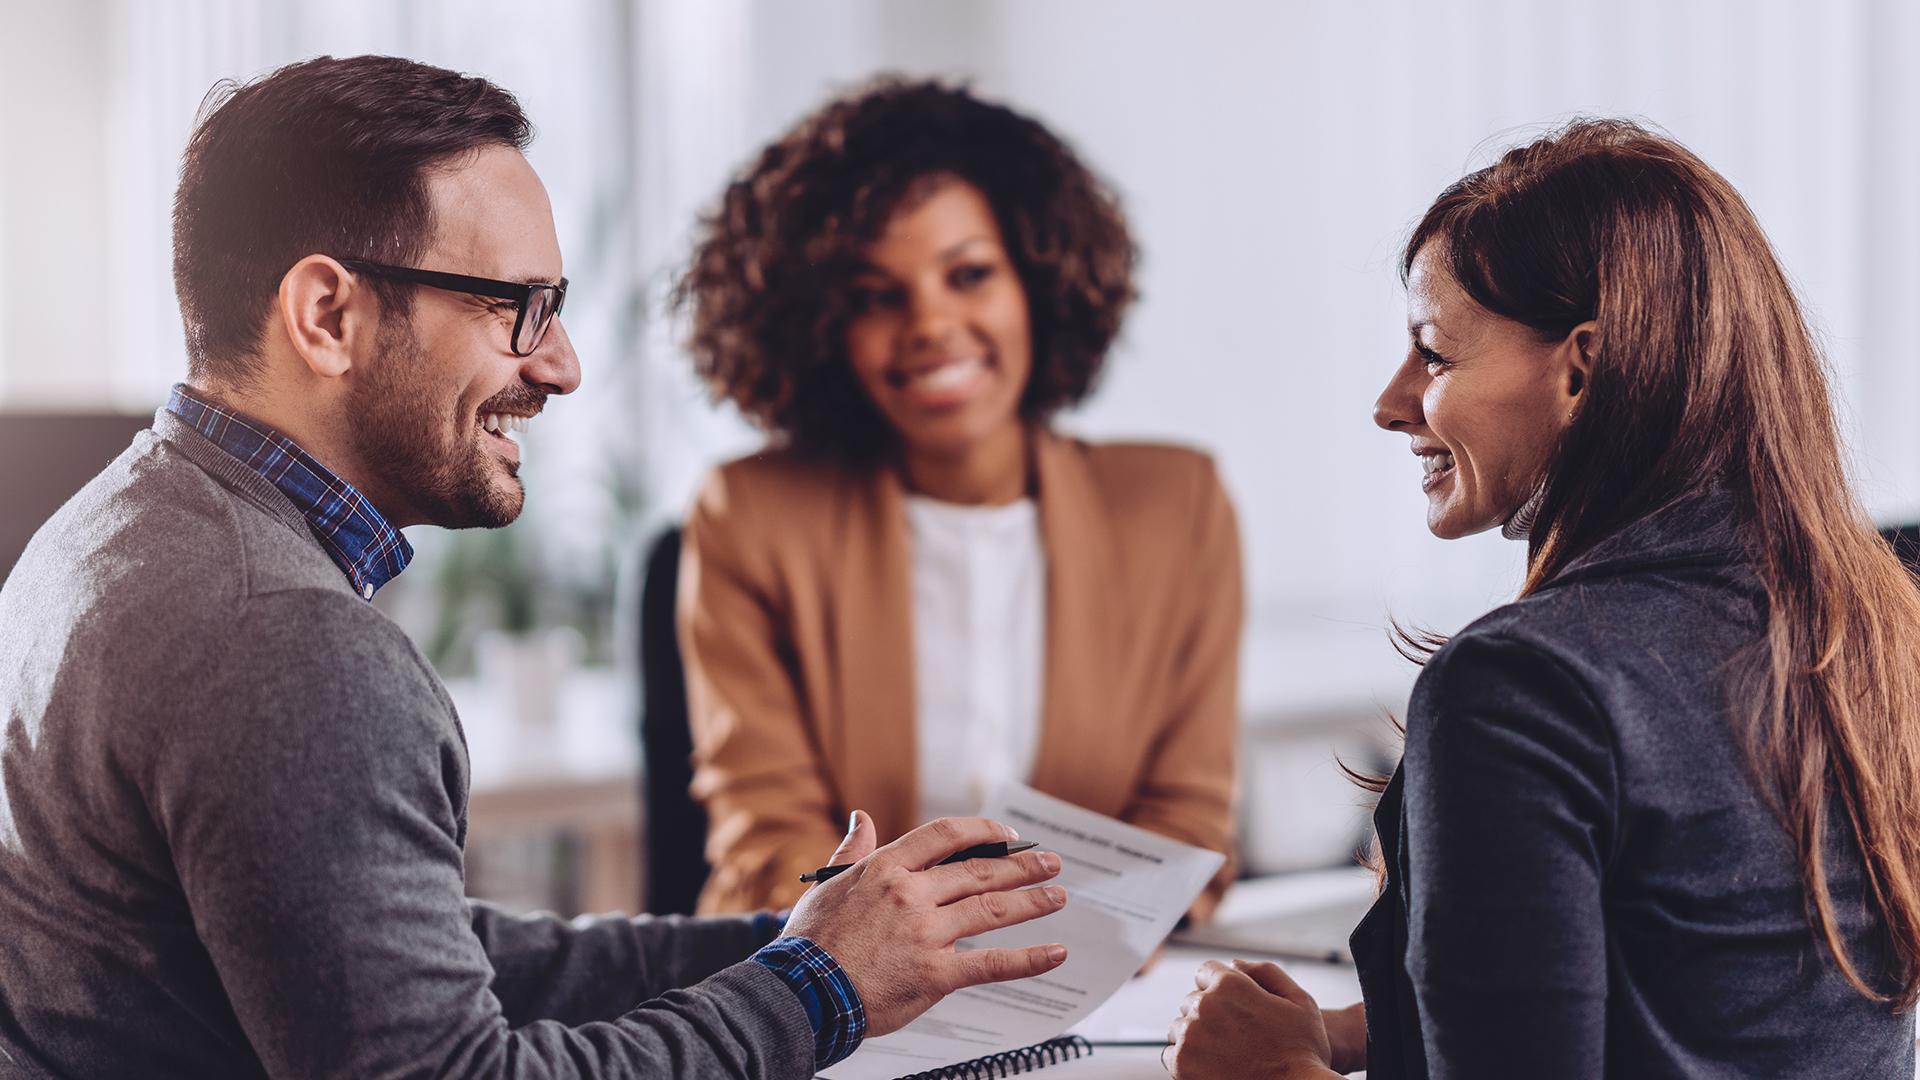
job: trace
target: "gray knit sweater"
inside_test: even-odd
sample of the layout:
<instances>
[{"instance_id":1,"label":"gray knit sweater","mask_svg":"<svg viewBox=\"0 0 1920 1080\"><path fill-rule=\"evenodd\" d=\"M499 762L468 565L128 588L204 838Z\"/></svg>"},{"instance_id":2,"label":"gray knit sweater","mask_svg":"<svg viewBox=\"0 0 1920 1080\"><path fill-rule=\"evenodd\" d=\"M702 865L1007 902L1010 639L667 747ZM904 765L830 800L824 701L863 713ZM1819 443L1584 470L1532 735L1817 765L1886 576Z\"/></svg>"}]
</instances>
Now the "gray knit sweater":
<instances>
[{"instance_id":1,"label":"gray knit sweater","mask_svg":"<svg viewBox=\"0 0 1920 1080\"><path fill-rule=\"evenodd\" d=\"M512 918L464 897L462 871L469 764L460 725L442 685L399 628L354 594L291 503L266 481L167 413L39 531L0 593L0 1076L123 1077L807 1077L814 1043L804 1008L775 974L745 959L759 943L747 920Z\"/></svg>"}]
</instances>

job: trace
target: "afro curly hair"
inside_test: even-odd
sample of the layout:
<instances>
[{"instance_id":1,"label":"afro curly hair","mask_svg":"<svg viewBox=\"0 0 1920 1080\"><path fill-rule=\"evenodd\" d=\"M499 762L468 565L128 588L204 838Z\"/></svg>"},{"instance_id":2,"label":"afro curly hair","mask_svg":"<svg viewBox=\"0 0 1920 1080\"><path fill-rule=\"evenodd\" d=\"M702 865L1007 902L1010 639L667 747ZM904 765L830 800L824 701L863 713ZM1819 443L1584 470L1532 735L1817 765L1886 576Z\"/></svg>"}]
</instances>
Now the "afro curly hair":
<instances>
[{"instance_id":1,"label":"afro curly hair","mask_svg":"<svg viewBox=\"0 0 1920 1080\"><path fill-rule=\"evenodd\" d=\"M888 76L832 100L766 148L726 189L716 209L703 219L691 261L674 288L673 306L691 319L689 346L696 371L716 400L731 400L749 420L799 452L870 461L895 446L896 436L857 382L846 359L846 328L854 307L851 285L863 255L896 211L925 193L931 180L953 177L977 188L991 205L1031 310L1034 368L1019 405L1022 418L1037 425L1091 393L1136 292L1133 273L1139 256L1115 196L1056 135L1034 119L977 97L965 86Z\"/></svg>"}]
</instances>

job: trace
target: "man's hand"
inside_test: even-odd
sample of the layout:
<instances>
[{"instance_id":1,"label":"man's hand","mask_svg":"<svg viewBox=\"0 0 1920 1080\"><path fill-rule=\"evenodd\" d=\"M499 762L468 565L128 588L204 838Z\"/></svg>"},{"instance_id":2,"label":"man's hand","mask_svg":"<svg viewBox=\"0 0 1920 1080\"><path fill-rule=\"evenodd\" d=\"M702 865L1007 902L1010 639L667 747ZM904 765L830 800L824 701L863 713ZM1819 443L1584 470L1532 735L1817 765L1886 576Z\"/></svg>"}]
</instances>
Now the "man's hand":
<instances>
[{"instance_id":1,"label":"man's hand","mask_svg":"<svg viewBox=\"0 0 1920 1080\"><path fill-rule=\"evenodd\" d=\"M956 940L1052 914L1066 903L1064 888L1022 889L1054 877L1061 867L1057 854L1032 850L1004 858L983 858L942 866L940 861L967 847L1016 838L1009 828L979 817L934 820L875 852L875 829L865 813L855 812L855 824L830 861L834 864L853 863L852 868L808 891L795 906L785 933L806 937L830 954L855 984L866 1011L869 1038L898 1030L951 992L967 986L1025 978L1052 970L1066 959L1066 948L1058 944L1016 949L954 950Z\"/></svg>"},{"instance_id":2,"label":"man's hand","mask_svg":"<svg viewBox=\"0 0 1920 1080\"><path fill-rule=\"evenodd\" d=\"M1196 974L1197 990L1185 999L1170 1032L1170 1044L1163 1053L1163 1062L1176 1080L1207 1080L1267 1076L1296 1080L1333 1079L1328 1031L1316 1002L1277 965L1236 960L1230 965L1210 960Z\"/></svg>"}]
</instances>

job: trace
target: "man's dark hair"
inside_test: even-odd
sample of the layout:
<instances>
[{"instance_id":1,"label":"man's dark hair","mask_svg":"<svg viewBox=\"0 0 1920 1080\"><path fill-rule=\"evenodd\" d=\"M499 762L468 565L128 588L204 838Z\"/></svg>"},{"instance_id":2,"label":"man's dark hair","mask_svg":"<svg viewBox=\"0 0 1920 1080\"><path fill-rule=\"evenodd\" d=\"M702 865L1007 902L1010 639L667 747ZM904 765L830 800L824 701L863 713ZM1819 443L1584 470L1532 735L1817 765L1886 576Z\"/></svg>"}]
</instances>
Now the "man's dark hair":
<instances>
[{"instance_id":1,"label":"man's dark hair","mask_svg":"<svg viewBox=\"0 0 1920 1080\"><path fill-rule=\"evenodd\" d=\"M749 419L797 449L857 460L872 458L892 444L891 430L861 389L846 362L844 337L862 252L895 214L947 177L975 186L991 205L1031 312L1034 367L1020 404L1021 417L1036 425L1090 394L1134 296L1136 251L1115 195L1059 137L1035 120L949 83L883 77L827 103L771 145L728 186L718 207L705 218L690 265L677 283L676 304L692 318L690 347L696 371L717 398L731 400Z\"/></svg>"},{"instance_id":2,"label":"man's dark hair","mask_svg":"<svg viewBox=\"0 0 1920 1080\"><path fill-rule=\"evenodd\" d=\"M435 228L426 180L430 169L492 144L524 149L532 137L531 125L513 94L487 81L401 58L364 56L341 59L322 57L289 65L245 85L225 81L211 92L186 149L174 209L173 276L184 319L190 375L244 385L255 372L260 336L280 281L294 263L315 252L409 266L428 248ZM374 279L386 316L404 316L410 309L408 288Z\"/></svg>"}]
</instances>

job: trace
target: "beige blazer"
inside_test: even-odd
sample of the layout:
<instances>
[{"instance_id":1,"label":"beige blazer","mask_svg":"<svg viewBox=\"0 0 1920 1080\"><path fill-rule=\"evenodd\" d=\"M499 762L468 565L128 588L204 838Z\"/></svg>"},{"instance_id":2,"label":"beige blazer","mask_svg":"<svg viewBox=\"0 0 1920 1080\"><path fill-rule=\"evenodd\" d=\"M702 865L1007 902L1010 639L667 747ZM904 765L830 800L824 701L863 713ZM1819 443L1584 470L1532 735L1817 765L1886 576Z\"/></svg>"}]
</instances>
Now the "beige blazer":
<instances>
[{"instance_id":1,"label":"beige blazer","mask_svg":"<svg viewBox=\"0 0 1920 1080\"><path fill-rule=\"evenodd\" d=\"M686 525L679 593L679 628L687 676L695 762L694 792L711 815L707 852L714 869L699 903L705 913L787 906L804 891L797 877L829 859L855 807L871 813L884 843L919 825L909 542L901 481L895 469L850 470L775 451L729 463L708 476ZM1241 558L1234 514L1210 458L1194 451L1154 445L1095 445L1048 434L1035 443L1038 513L1047 559L1046 656L1041 734L1030 784L1041 791L1168 836L1232 854L1238 657L1243 616ZM1209 913L1232 875L1227 866L1195 907L1196 917Z\"/></svg>"}]
</instances>

